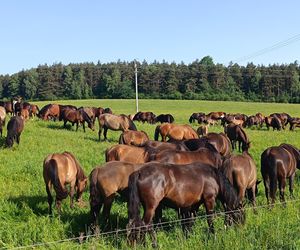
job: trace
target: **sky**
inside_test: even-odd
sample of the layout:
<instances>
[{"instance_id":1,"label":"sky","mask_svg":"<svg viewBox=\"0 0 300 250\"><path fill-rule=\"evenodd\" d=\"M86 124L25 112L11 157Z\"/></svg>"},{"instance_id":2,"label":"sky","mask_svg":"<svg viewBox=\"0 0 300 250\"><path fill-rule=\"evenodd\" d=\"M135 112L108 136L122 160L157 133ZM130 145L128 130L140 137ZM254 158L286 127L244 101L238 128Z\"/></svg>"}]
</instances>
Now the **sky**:
<instances>
[{"instance_id":1,"label":"sky","mask_svg":"<svg viewBox=\"0 0 300 250\"><path fill-rule=\"evenodd\" d=\"M212 56L214 63L221 63L226 66L232 61L244 66L249 62L256 64L285 64L292 63L300 58L300 1L254 0L250 1L234 0L221 1L183 0L111 0L107 1L97 0L1 0L0 5L0 74L10 74L36 67L40 64L68 63L99 62L131 61L135 59L139 61L146 60L149 64L155 60L188 64L205 56Z\"/></svg>"}]
</instances>

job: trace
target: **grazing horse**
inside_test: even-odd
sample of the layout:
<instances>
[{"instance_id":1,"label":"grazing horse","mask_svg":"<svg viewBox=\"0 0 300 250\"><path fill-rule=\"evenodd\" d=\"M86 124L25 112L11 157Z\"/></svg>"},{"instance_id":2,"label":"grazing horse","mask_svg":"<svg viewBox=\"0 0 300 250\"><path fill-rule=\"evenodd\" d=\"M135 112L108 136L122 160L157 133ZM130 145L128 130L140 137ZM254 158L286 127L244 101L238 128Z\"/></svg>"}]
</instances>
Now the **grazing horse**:
<instances>
[{"instance_id":1,"label":"grazing horse","mask_svg":"<svg viewBox=\"0 0 300 250\"><path fill-rule=\"evenodd\" d=\"M256 204L256 200L257 180L257 174L255 162L251 156L248 151L244 151L242 155L232 155L224 161L221 170L235 188L238 194L241 203L243 201L246 190L249 198L255 208Z\"/></svg>"},{"instance_id":2,"label":"grazing horse","mask_svg":"<svg viewBox=\"0 0 300 250\"><path fill-rule=\"evenodd\" d=\"M78 131L79 122L80 123L81 123L83 127L84 133L85 131L85 122L87 122L89 128L94 131L94 125L91 119L83 109L74 110L70 108L65 108L62 114L62 120L64 120L64 127L66 127L66 124L68 121L72 123L72 125L76 124L76 131Z\"/></svg>"},{"instance_id":3,"label":"grazing horse","mask_svg":"<svg viewBox=\"0 0 300 250\"><path fill-rule=\"evenodd\" d=\"M94 125L96 118L95 109L97 108L89 107L81 107L77 109L80 110L78 111L84 112L86 113Z\"/></svg>"},{"instance_id":4,"label":"grazing horse","mask_svg":"<svg viewBox=\"0 0 300 250\"><path fill-rule=\"evenodd\" d=\"M107 130L110 129L114 131L120 130L124 132L124 131L131 130L137 131L137 129L135 125L127 116L123 115L115 115L106 113L99 116L99 133L98 131L99 141L100 141L102 130L103 127L104 131L104 140L107 140Z\"/></svg>"},{"instance_id":5,"label":"grazing horse","mask_svg":"<svg viewBox=\"0 0 300 250\"><path fill-rule=\"evenodd\" d=\"M165 142L167 137L171 139L178 140L183 140L190 139L199 138L198 134L197 133L191 126L187 125L182 125L166 123L164 123L162 124L157 126L155 130L154 140L158 140L160 134L162 138L162 141Z\"/></svg>"},{"instance_id":6,"label":"grazing horse","mask_svg":"<svg viewBox=\"0 0 300 250\"><path fill-rule=\"evenodd\" d=\"M162 114L158 115L155 119L155 122L166 123L173 123L174 121L174 117L170 114Z\"/></svg>"},{"instance_id":7,"label":"grazing horse","mask_svg":"<svg viewBox=\"0 0 300 250\"><path fill-rule=\"evenodd\" d=\"M0 106L4 107L7 114L10 113L12 116L14 112L12 101L0 101Z\"/></svg>"},{"instance_id":8,"label":"grazing horse","mask_svg":"<svg viewBox=\"0 0 300 250\"><path fill-rule=\"evenodd\" d=\"M0 106L0 134L2 138L3 127L5 124L6 115L6 111L4 107Z\"/></svg>"},{"instance_id":9,"label":"grazing horse","mask_svg":"<svg viewBox=\"0 0 300 250\"><path fill-rule=\"evenodd\" d=\"M261 173L263 178L265 189L265 195L269 204L269 195L270 195L272 205L275 201L276 194L277 188L277 182L280 192L280 201L285 202L284 194L286 183L286 179L289 178L289 190L292 197L293 195L293 185L295 174L296 168L300 169L300 156L299 149L292 145L288 144L283 144L267 148L261 155Z\"/></svg>"},{"instance_id":10,"label":"grazing horse","mask_svg":"<svg viewBox=\"0 0 300 250\"><path fill-rule=\"evenodd\" d=\"M222 161L221 156L217 150L211 144L207 143L202 147L195 151L187 151L173 150L169 150L161 151L155 154L152 154L149 160L173 164L188 164L196 162L199 162L217 167L217 168L221 166L222 165Z\"/></svg>"},{"instance_id":11,"label":"grazing horse","mask_svg":"<svg viewBox=\"0 0 300 250\"><path fill-rule=\"evenodd\" d=\"M242 146L242 151L248 150L250 147L250 143L246 133L240 125L230 124L225 127L225 132L229 139L230 139L232 146L232 150L236 149L236 142L238 142L239 150L240 152Z\"/></svg>"},{"instance_id":12,"label":"grazing horse","mask_svg":"<svg viewBox=\"0 0 300 250\"><path fill-rule=\"evenodd\" d=\"M65 186L70 183L70 193L69 191L70 199L70 207L73 208L74 191L77 190L77 201L80 202L82 194L87 184L87 177L85 176L82 168L77 160L74 155L68 152L58 153L50 154L44 159L43 168L43 173L44 181L46 186L46 190L48 197L49 210L49 214L52 214L52 205L53 199L51 193L51 187L53 186L56 193L56 206L60 215L61 211L61 203L63 199L67 198L68 194L68 191Z\"/></svg>"},{"instance_id":13,"label":"grazing horse","mask_svg":"<svg viewBox=\"0 0 300 250\"><path fill-rule=\"evenodd\" d=\"M29 119L30 115L29 110L24 108L23 108L19 114L21 116L22 116L25 121L27 121Z\"/></svg>"},{"instance_id":14,"label":"grazing horse","mask_svg":"<svg viewBox=\"0 0 300 250\"><path fill-rule=\"evenodd\" d=\"M37 116L39 112L39 107L37 105L33 104L31 104L31 117Z\"/></svg>"},{"instance_id":15,"label":"grazing horse","mask_svg":"<svg viewBox=\"0 0 300 250\"><path fill-rule=\"evenodd\" d=\"M19 145L20 141L20 136L24 128L24 120L22 117L18 116L12 116L7 125L7 129L6 146L8 147L12 147L15 140Z\"/></svg>"},{"instance_id":16,"label":"grazing horse","mask_svg":"<svg viewBox=\"0 0 300 250\"><path fill-rule=\"evenodd\" d=\"M151 124L154 124L155 123L155 119L156 117L154 113L152 112L138 112L138 114L137 112L133 118L133 121L140 121L144 123L147 122Z\"/></svg>"},{"instance_id":17,"label":"grazing horse","mask_svg":"<svg viewBox=\"0 0 300 250\"><path fill-rule=\"evenodd\" d=\"M285 113L274 113L269 115L271 116L269 117L273 117L276 116L281 122L283 130L284 128L285 130L285 127L289 122L291 118L291 116L289 114Z\"/></svg>"},{"instance_id":18,"label":"grazing horse","mask_svg":"<svg viewBox=\"0 0 300 250\"><path fill-rule=\"evenodd\" d=\"M229 139L226 134L222 133L216 133L210 132L212 133L208 133L204 138L206 138L208 142L216 148L216 149L221 155L222 156L226 158L227 157L231 154L231 143Z\"/></svg>"},{"instance_id":19,"label":"grazing horse","mask_svg":"<svg viewBox=\"0 0 300 250\"><path fill-rule=\"evenodd\" d=\"M289 120L290 126L290 130L292 130L292 132L295 128L296 127L300 127L300 118L294 117Z\"/></svg>"},{"instance_id":20,"label":"grazing horse","mask_svg":"<svg viewBox=\"0 0 300 250\"><path fill-rule=\"evenodd\" d=\"M124 131L120 136L119 140L119 144L123 144L137 146L142 146L146 143L145 142L149 140L149 138L146 132L142 131L137 131L127 130L129 131Z\"/></svg>"},{"instance_id":21,"label":"grazing horse","mask_svg":"<svg viewBox=\"0 0 300 250\"><path fill-rule=\"evenodd\" d=\"M189 123L194 123L192 122L198 121L199 117L201 116L205 116L205 113L201 112L197 113L192 113L192 114L189 119Z\"/></svg>"},{"instance_id":22,"label":"grazing horse","mask_svg":"<svg viewBox=\"0 0 300 250\"><path fill-rule=\"evenodd\" d=\"M100 167L94 168L90 174L89 178L90 184L90 212L93 225L98 228L98 220L99 213L103 205L102 215L103 219L102 220L104 225L108 223L112 204L117 193L126 198L128 198L128 181L130 174L142 167L143 165L139 164L135 164L126 162L117 161L113 161L105 164Z\"/></svg>"},{"instance_id":23,"label":"grazing horse","mask_svg":"<svg viewBox=\"0 0 300 250\"><path fill-rule=\"evenodd\" d=\"M109 148L105 151L106 161L106 162L113 161L121 161L133 163L144 163L148 161L148 153L144 147L139 147L127 145L119 144L113 146Z\"/></svg>"},{"instance_id":24,"label":"grazing horse","mask_svg":"<svg viewBox=\"0 0 300 250\"><path fill-rule=\"evenodd\" d=\"M54 121L58 118L60 117L60 105L56 104L48 104L41 109L39 113L39 118L43 119L41 120L46 120L53 119Z\"/></svg>"},{"instance_id":25,"label":"grazing horse","mask_svg":"<svg viewBox=\"0 0 300 250\"><path fill-rule=\"evenodd\" d=\"M269 131L269 127L272 127L273 128L273 132L276 128L279 132L280 131L282 127L283 129L283 124L281 119L279 119L279 117L275 115L271 116L266 116L265 119L266 126Z\"/></svg>"},{"instance_id":26,"label":"grazing horse","mask_svg":"<svg viewBox=\"0 0 300 250\"><path fill-rule=\"evenodd\" d=\"M149 232L151 237L153 246L157 245L155 232L153 229L152 222L156 209L161 205L170 206L179 210L182 217L186 219L191 219L192 215L196 212L201 204L205 206L209 228L210 232L214 233L213 216L216 199L220 200L227 214L225 222L244 222L244 212L240 207L240 202L234 189L228 180L222 173L212 166L200 163L195 163L187 165L176 165L151 162L145 167L141 168L130 175L128 185L129 191L128 214L129 222L127 226L127 234L129 243L133 245L136 243L145 243L145 233ZM193 222L186 224L187 220L182 220L182 227L192 226ZM144 215L142 220L140 217L140 207L141 203L144 209Z\"/></svg>"},{"instance_id":27,"label":"grazing horse","mask_svg":"<svg viewBox=\"0 0 300 250\"><path fill-rule=\"evenodd\" d=\"M203 136L207 135L208 131L208 125L202 125L200 126L199 126L197 130L197 134L200 136L198 137Z\"/></svg>"}]
</instances>

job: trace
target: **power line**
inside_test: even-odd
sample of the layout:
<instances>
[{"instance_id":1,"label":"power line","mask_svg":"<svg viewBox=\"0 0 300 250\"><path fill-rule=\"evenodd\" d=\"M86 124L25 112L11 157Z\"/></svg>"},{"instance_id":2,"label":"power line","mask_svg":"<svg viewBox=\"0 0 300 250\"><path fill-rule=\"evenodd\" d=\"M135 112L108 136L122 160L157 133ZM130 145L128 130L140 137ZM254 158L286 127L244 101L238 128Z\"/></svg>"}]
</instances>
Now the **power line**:
<instances>
[{"instance_id":1,"label":"power line","mask_svg":"<svg viewBox=\"0 0 300 250\"><path fill-rule=\"evenodd\" d=\"M283 47L284 47L292 43L296 42L300 40L300 34L297 34L283 41L281 41L263 49L257 51L248 55L241 57L233 61L234 62L239 62L248 60L259 56L270 52L280 48Z\"/></svg>"}]
</instances>

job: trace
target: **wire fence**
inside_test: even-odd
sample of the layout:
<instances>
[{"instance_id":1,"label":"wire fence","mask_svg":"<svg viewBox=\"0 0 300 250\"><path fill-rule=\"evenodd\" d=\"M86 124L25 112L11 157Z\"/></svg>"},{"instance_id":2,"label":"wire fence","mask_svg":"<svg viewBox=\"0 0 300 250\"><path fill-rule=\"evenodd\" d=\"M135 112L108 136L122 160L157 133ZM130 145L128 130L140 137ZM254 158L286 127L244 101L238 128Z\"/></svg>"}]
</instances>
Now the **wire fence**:
<instances>
[{"instance_id":1,"label":"wire fence","mask_svg":"<svg viewBox=\"0 0 300 250\"><path fill-rule=\"evenodd\" d=\"M119 229L105 232L101 232L93 234L81 235L77 237L72 237L55 241L35 243L30 245L20 246L9 249L24 249L40 247L44 246L48 247L52 245L55 245L68 242L74 242L83 243L83 242L93 238L98 238L105 237L103 238L112 237L118 237L127 235L128 229ZM206 219L209 217L214 217L225 216L225 215L240 211L241 210L233 210L229 211L221 211L208 215L201 215L178 219L162 222L152 224L155 231L159 231L164 229L173 227L177 225L185 225L195 221L196 220ZM295 200L290 200L283 202L279 202L272 204L261 205L255 207L256 212L261 209L268 209L272 208L276 206L282 206L290 204L300 203L300 199L293 199ZM133 228L138 231L138 230L142 231L147 230L145 225L138 227ZM248 210L252 210L255 208L253 206L244 208L245 213ZM7 247L2 247L1 249L7 249Z\"/></svg>"}]
</instances>

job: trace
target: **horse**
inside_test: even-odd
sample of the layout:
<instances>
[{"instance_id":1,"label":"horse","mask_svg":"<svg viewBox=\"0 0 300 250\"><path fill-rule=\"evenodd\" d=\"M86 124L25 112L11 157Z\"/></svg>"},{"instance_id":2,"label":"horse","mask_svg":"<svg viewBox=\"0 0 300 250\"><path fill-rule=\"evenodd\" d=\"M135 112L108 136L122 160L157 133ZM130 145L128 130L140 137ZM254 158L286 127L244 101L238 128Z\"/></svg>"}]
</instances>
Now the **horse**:
<instances>
[{"instance_id":1,"label":"horse","mask_svg":"<svg viewBox=\"0 0 300 250\"><path fill-rule=\"evenodd\" d=\"M27 111L29 110L24 108L20 111L19 116L22 116L25 121L27 121L29 119L30 115L29 111Z\"/></svg>"},{"instance_id":2,"label":"horse","mask_svg":"<svg viewBox=\"0 0 300 250\"><path fill-rule=\"evenodd\" d=\"M84 133L85 131L85 122L87 122L89 128L93 131L94 131L94 125L91 119L83 109L74 110L69 108L65 108L62 114L62 117L61 117L64 122L64 127L66 127L66 124L68 121L72 123L72 125L76 124L76 131L78 131L79 122L80 123L81 123L83 127Z\"/></svg>"},{"instance_id":3,"label":"horse","mask_svg":"<svg viewBox=\"0 0 300 250\"><path fill-rule=\"evenodd\" d=\"M60 117L60 105L56 104L47 104L49 105L45 105L40 111L38 117L42 119L42 120L46 120L53 119L54 121L58 118Z\"/></svg>"},{"instance_id":4,"label":"horse","mask_svg":"<svg viewBox=\"0 0 300 250\"><path fill-rule=\"evenodd\" d=\"M158 115L155 119L156 124L157 122L164 123L173 123L174 121L174 117L170 114L162 114Z\"/></svg>"},{"instance_id":5,"label":"horse","mask_svg":"<svg viewBox=\"0 0 300 250\"><path fill-rule=\"evenodd\" d=\"M173 150L169 150L159 151L159 152L155 154L151 154L149 158L150 161L156 161L164 163L177 164L188 164L196 162L199 162L214 166L218 168L222 165L222 160L221 156L217 150L211 144L207 143L206 143L196 151L187 151Z\"/></svg>"},{"instance_id":6,"label":"horse","mask_svg":"<svg viewBox=\"0 0 300 250\"><path fill-rule=\"evenodd\" d=\"M33 104L31 104L31 116L33 117L38 115L39 111L39 107L37 105Z\"/></svg>"},{"instance_id":7,"label":"horse","mask_svg":"<svg viewBox=\"0 0 300 250\"><path fill-rule=\"evenodd\" d=\"M143 166L144 165L139 164L135 164L127 162L115 161L111 161L101 166L95 167L90 174L89 178L90 188L90 212L93 226L97 229L99 218L98 220L99 213L103 205L102 216L102 220L104 225L108 223L112 204L117 193L124 197L128 199L128 183L129 175Z\"/></svg>"},{"instance_id":8,"label":"horse","mask_svg":"<svg viewBox=\"0 0 300 250\"><path fill-rule=\"evenodd\" d=\"M189 123L194 123L192 122L198 121L199 117L201 116L205 116L205 113L201 112L197 113L192 113L192 114L189 119Z\"/></svg>"},{"instance_id":9,"label":"horse","mask_svg":"<svg viewBox=\"0 0 300 250\"><path fill-rule=\"evenodd\" d=\"M285 191L286 181L287 177L289 180L289 190L292 197L293 195L293 185L295 174L296 168L300 169L300 156L299 149L294 146L290 144L283 144L267 148L261 155L261 173L263 178L265 189L265 195L269 204L269 194L271 198L271 205L275 202L276 193L277 189L277 181L278 183L278 187L280 191L280 198L281 202L285 202L284 191Z\"/></svg>"},{"instance_id":10,"label":"horse","mask_svg":"<svg viewBox=\"0 0 300 250\"><path fill-rule=\"evenodd\" d=\"M208 125L202 125L200 126L199 126L197 130L197 135L198 133L199 137L207 135L208 131Z\"/></svg>"},{"instance_id":11,"label":"horse","mask_svg":"<svg viewBox=\"0 0 300 250\"><path fill-rule=\"evenodd\" d=\"M7 114L10 113L12 116L14 112L12 101L0 101L0 106L4 107Z\"/></svg>"},{"instance_id":12,"label":"horse","mask_svg":"<svg viewBox=\"0 0 300 250\"><path fill-rule=\"evenodd\" d=\"M226 158L227 157L231 154L231 143L229 139L226 134L222 133L214 133L212 132L203 137L206 138L208 142L216 148L216 149L221 155L222 156Z\"/></svg>"},{"instance_id":13,"label":"horse","mask_svg":"<svg viewBox=\"0 0 300 250\"><path fill-rule=\"evenodd\" d=\"M273 132L276 128L279 132L284 125L283 124L281 119L279 119L279 117L275 115L271 116L266 116L265 119L266 126L269 131L269 127L272 127L273 128Z\"/></svg>"},{"instance_id":14,"label":"horse","mask_svg":"<svg viewBox=\"0 0 300 250\"><path fill-rule=\"evenodd\" d=\"M22 117L18 116L12 116L7 125L7 129L6 146L8 147L12 147L15 140L19 145L20 141L20 136L24 128L24 120Z\"/></svg>"},{"instance_id":15,"label":"horse","mask_svg":"<svg viewBox=\"0 0 300 250\"><path fill-rule=\"evenodd\" d=\"M129 131L124 131L120 136L119 140L119 144L133 145L136 146L142 146L146 143L145 142L149 140L149 138L146 132L142 131L137 131L127 130Z\"/></svg>"},{"instance_id":16,"label":"horse","mask_svg":"<svg viewBox=\"0 0 300 250\"><path fill-rule=\"evenodd\" d=\"M152 220L155 214L156 210L161 204L178 209L181 216L190 221L187 226L187 220L181 221L184 228L192 226L194 220L189 220L198 210L200 205L204 204L206 211L209 228L210 233L214 233L213 216L216 199L220 200L226 212L225 222L229 223L233 222L238 223L243 223L245 218L243 209L241 209L240 202L235 190L226 177L214 167L199 162L187 165L176 165L152 162L147 164L147 167L143 167L134 172L130 175L128 184L129 192L128 215L129 222L127 226L127 235L129 243L133 245L136 243L145 243L145 233L149 232L151 237L153 246L157 246L156 237L152 224ZM140 210L139 210L141 203L144 209L144 215L142 220L140 217Z\"/></svg>"},{"instance_id":17,"label":"horse","mask_svg":"<svg viewBox=\"0 0 300 250\"><path fill-rule=\"evenodd\" d=\"M151 124L154 124L155 123L155 119L156 117L154 113L152 112L138 112L138 114L137 112L133 118L133 121L140 121L144 123L147 122Z\"/></svg>"},{"instance_id":18,"label":"horse","mask_svg":"<svg viewBox=\"0 0 300 250\"><path fill-rule=\"evenodd\" d=\"M6 111L4 107L0 106L0 134L2 138L3 128L4 124L5 126L6 112Z\"/></svg>"},{"instance_id":19,"label":"horse","mask_svg":"<svg viewBox=\"0 0 300 250\"><path fill-rule=\"evenodd\" d=\"M229 139L230 139L232 146L233 151L236 147L236 142L238 142L239 150L240 152L242 146L242 151L248 150L250 147L250 142L247 136L247 135L243 129L240 125L230 124L225 127L225 132Z\"/></svg>"},{"instance_id":20,"label":"horse","mask_svg":"<svg viewBox=\"0 0 300 250\"><path fill-rule=\"evenodd\" d=\"M123 115L115 115L106 113L99 116L99 133L98 131L99 141L100 141L102 130L103 127L104 131L104 140L107 140L107 130L110 129L114 131L120 130L124 132L124 131L131 130L137 131L137 129L135 125L127 116Z\"/></svg>"},{"instance_id":21,"label":"horse","mask_svg":"<svg viewBox=\"0 0 300 250\"><path fill-rule=\"evenodd\" d=\"M289 120L290 126L290 130L293 131L296 127L300 127L300 118L294 117Z\"/></svg>"},{"instance_id":22,"label":"horse","mask_svg":"<svg viewBox=\"0 0 300 250\"><path fill-rule=\"evenodd\" d=\"M97 108L89 107L82 107L78 108L79 111L84 112L86 113L92 122L94 126L94 124L96 119L95 109Z\"/></svg>"},{"instance_id":23,"label":"horse","mask_svg":"<svg viewBox=\"0 0 300 250\"><path fill-rule=\"evenodd\" d=\"M139 147L121 144L117 144L109 148L105 151L106 162L113 161L121 161L133 163L144 163L148 161L148 153L144 147Z\"/></svg>"},{"instance_id":24,"label":"horse","mask_svg":"<svg viewBox=\"0 0 300 250\"><path fill-rule=\"evenodd\" d=\"M191 139L195 138L199 138L198 134L197 133L191 126L187 125L181 125L168 123L164 123L160 125L156 126L154 138L156 140L158 140L159 134L161 135L162 139L162 141L166 142L166 137L169 137L170 139L181 140Z\"/></svg>"},{"instance_id":25,"label":"horse","mask_svg":"<svg viewBox=\"0 0 300 250\"><path fill-rule=\"evenodd\" d=\"M271 117L275 116L279 118L277 119L280 119L282 126L283 129L285 129L285 127L289 122L291 118L291 116L287 113L272 113L274 114L270 114L270 118Z\"/></svg>"},{"instance_id":26,"label":"horse","mask_svg":"<svg viewBox=\"0 0 300 250\"><path fill-rule=\"evenodd\" d=\"M257 206L256 205L256 197L257 183L258 185L257 178L257 174L255 162L251 156L248 151L244 151L241 155L232 155L224 161L222 167L220 168L221 170L235 188L239 197L241 203L243 201L246 191L249 199L252 203L253 207Z\"/></svg>"},{"instance_id":27,"label":"horse","mask_svg":"<svg viewBox=\"0 0 300 250\"><path fill-rule=\"evenodd\" d=\"M61 214L61 203L63 199L67 198L68 194L70 195L70 207L73 208L74 206L73 202L74 198L74 194L75 190L77 191L76 200L81 203L82 194L87 185L87 179L81 166L78 161L72 153L68 152L61 153L50 154L44 159L43 166L43 176L46 187L47 197L48 195L49 214L52 215L52 205L53 199L51 193L51 189L53 185L56 195L56 205L59 215ZM70 186L70 191L69 193L66 187L65 187L68 183Z\"/></svg>"},{"instance_id":28,"label":"horse","mask_svg":"<svg viewBox=\"0 0 300 250\"><path fill-rule=\"evenodd\" d=\"M216 121L221 120L224 116L225 118L226 113L224 112L209 112L211 113L207 114L207 117L211 119Z\"/></svg>"}]
</instances>

